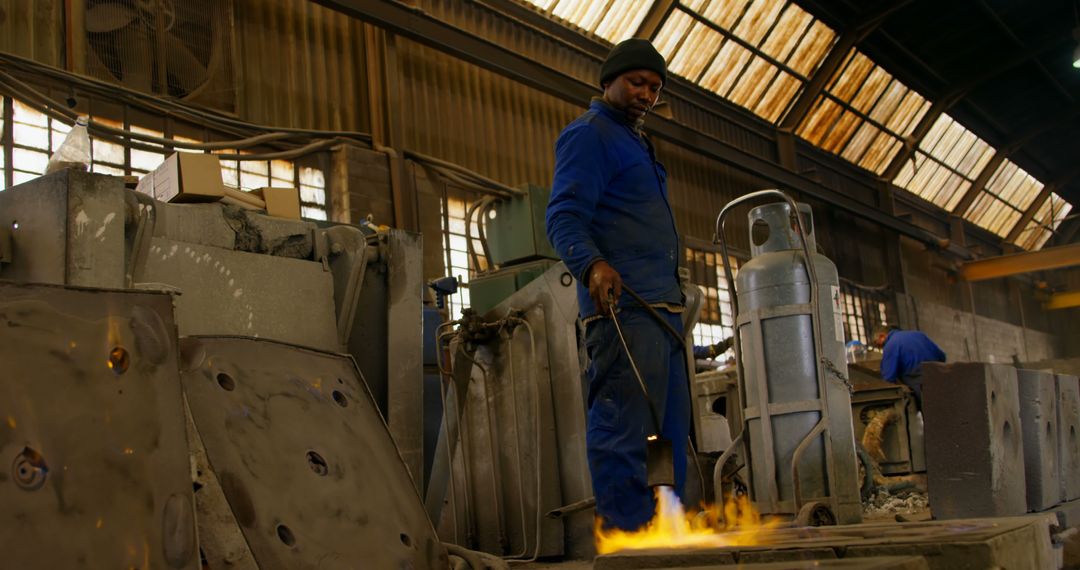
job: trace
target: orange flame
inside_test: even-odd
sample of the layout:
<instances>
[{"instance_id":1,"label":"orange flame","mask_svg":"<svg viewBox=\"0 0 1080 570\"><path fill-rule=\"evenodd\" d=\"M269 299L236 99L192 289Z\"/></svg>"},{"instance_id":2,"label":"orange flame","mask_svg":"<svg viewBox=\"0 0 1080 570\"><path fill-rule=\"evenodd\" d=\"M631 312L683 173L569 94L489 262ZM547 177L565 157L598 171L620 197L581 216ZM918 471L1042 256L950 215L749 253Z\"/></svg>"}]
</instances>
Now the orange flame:
<instances>
[{"instance_id":1,"label":"orange flame","mask_svg":"<svg viewBox=\"0 0 1080 570\"><path fill-rule=\"evenodd\" d=\"M603 530L598 518L594 533L598 555L631 549L666 548L699 548L754 545L762 543L761 531L778 527L781 523L777 519L764 521L746 495L728 497L721 511L716 505L709 505L700 512L686 512L674 491L668 487L656 487L657 511L652 520L636 531L626 531L617 529Z\"/></svg>"}]
</instances>

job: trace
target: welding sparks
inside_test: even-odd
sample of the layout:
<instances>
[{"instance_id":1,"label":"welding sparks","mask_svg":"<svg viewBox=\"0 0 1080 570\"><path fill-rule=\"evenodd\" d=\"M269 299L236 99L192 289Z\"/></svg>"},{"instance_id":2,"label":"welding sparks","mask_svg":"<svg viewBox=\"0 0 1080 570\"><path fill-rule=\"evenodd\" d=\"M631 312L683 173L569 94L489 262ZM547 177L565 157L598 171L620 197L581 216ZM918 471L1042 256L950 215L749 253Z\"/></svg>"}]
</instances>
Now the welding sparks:
<instances>
[{"instance_id":1,"label":"welding sparks","mask_svg":"<svg viewBox=\"0 0 1080 570\"><path fill-rule=\"evenodd\" d=\"M678 497L671 488L662 486L656 489L657 511L653 519L638 531L608 530L602 529L598 520L595 531L596 548L599 555L623 550L657 548L699 548L752 545L761 543L760 531L777 527L781 521L773 520L764 522L745 494L727 498L722 511L711 505L703 511L686 513Z\"/></svg>"}]
</instances>

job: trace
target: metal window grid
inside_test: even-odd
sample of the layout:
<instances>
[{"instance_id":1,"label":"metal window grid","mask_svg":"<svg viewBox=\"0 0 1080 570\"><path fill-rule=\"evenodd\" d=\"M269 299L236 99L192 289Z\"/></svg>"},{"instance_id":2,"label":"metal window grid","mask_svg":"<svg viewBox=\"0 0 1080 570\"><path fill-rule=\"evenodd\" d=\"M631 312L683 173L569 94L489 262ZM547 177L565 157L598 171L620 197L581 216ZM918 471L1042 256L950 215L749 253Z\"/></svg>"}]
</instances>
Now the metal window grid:
<instances>
[{"instance_id":1,"label":"metal window grid","mask_svg":"<svg viewBox=\"0 0 1080 570\"><path fill-rule=\"evenodd\" d=\"M2 130L3 152L0 156L0 190L35 178L44 173L50 156L62 143L72 126L47 116L11 97L3 97L3 114L0 124ZM247 191L276 184L299 188L301 197L301 213L304 218L326 220L326 187L324 173L317 168L297 167L291 161L276 160L272 161L222 161L222 172L224 183ZM161 152L134 149L91 137L91 172L118 176L129 175L142 175L157 167L172 149L153 143L141 142L146 146L161 148ZM193 139L177 135L168 136L163 132L133 124L90 115L94 121L144 134L190 142L199 142ZM236 151L218 151L219 155Z\"/></svg>"}]
</instances>

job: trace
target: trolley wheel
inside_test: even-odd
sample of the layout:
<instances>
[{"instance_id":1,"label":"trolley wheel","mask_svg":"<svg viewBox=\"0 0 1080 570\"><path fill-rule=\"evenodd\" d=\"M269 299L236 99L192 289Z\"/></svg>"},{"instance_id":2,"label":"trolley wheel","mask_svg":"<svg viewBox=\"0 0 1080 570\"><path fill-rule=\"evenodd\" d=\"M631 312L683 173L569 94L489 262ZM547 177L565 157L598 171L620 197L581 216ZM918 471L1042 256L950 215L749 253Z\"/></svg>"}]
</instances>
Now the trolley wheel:
<instances>
[{"instance_id":1,"label":"trolley wheel","mask_svg":"<svg viewBox=\"0 0 1080 570\"><path fill-rule=\"evenodd\" d=\"M832 512L826 504L818 501L812 501L803 505L798 514L795 521L798 526L835 526L837 523L836 518Z\"/></svg>"}]
</instances>

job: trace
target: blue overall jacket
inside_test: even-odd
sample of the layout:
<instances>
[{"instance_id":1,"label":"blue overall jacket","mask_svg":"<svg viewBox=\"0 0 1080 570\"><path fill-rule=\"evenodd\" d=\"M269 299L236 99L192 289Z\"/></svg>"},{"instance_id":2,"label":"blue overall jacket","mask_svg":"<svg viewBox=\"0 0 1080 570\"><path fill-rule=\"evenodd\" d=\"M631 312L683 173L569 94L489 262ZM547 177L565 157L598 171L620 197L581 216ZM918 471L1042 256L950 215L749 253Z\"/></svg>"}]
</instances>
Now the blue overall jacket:
<instances>
[{"instance_id":1,"label":"blue overall jacket","mask_svg":"<svg viewBox=\"0 0 1080 570\"><path fill-rule=\"evenodd\" d=\"M678 278L679 241L667 193L667 172L656 159L652 145L636 131L623 114L599 99L594 99L588 111L569 124L561 133L556 144L556 163L551 198L546 213L547 236L558 254L578 281L578 299L581 319L593 316L598 312L588 293L587 269L598 260L605 260L619 273L624 283L651 304L682 305L683 299ZM636 303L628 294L619 299L619 307L632 306Z\"/></svg>"}]
</instances>

